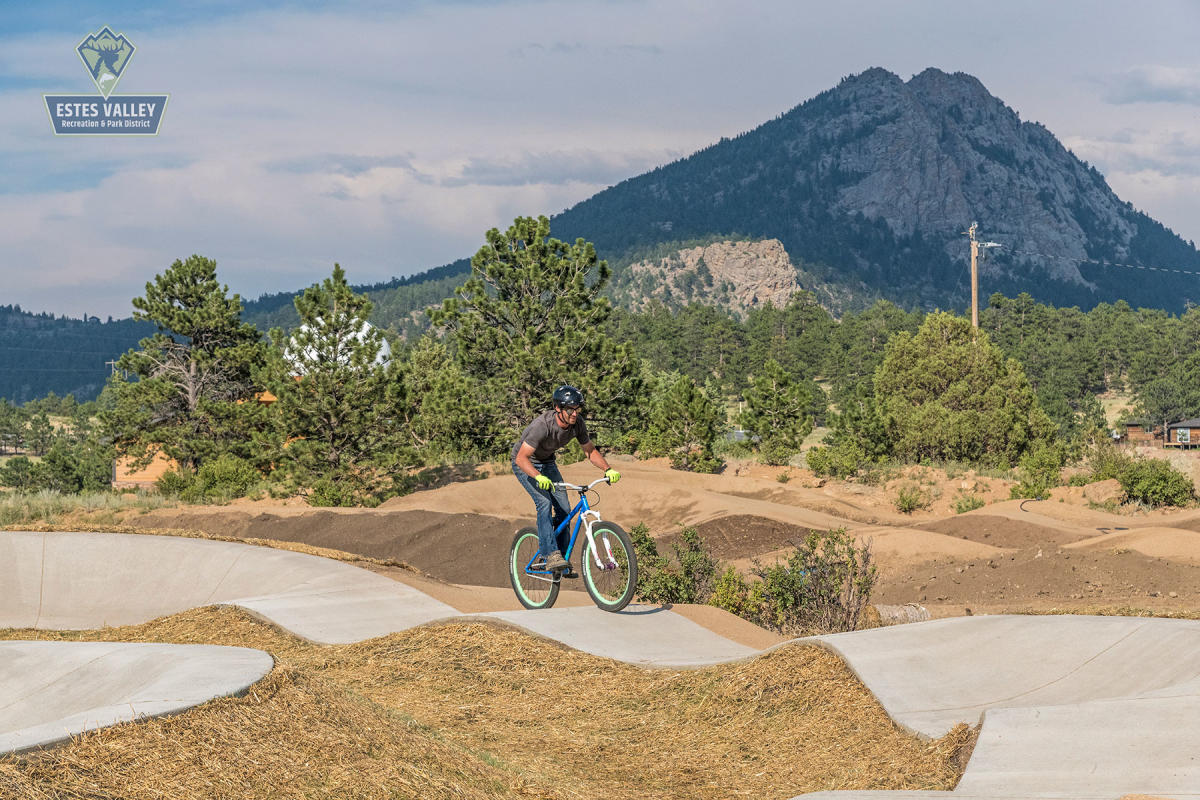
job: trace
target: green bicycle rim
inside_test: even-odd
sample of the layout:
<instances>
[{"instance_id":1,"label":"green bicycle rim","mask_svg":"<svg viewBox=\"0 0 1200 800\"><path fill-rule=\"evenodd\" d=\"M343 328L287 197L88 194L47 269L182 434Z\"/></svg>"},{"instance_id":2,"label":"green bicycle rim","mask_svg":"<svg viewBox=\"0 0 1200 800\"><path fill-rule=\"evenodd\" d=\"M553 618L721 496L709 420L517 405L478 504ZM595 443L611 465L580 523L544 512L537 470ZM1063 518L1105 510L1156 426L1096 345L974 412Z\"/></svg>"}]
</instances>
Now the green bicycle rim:
<instances>
[{"instance_id":1,"label":"green bicycle rim","mask_svg":"<svg viewBox=\"0 0 1200 800\"><path fill-rule=\"evenodd\" d=\"M618 551L613 554L619 565L619 573L624 579L610 587L611 578L616 577L607 571L601 571L596 566L590 545L586 547L582 558L585 583L594 602L602 609L612 611L620 611L631 601L633 593L633 584L636 580L636 558L626 537L621 536L622 531L614 525L606 523L594 528L593 533L598 543L603 540L605 532L611 535L611 540L616 542ZM608 552L602 551L606 557Z\"/></svg>"},{"instance_id":2,"label":"green bicycle rim","mask_svg":"<svg viewBox=\"0 0 1200 800\"><path fill-rule=\"evenodd\" d=\"M545 596L540 598L531 596L524 585L522 579L525 574L525 567L533 553L537 553L537 532L532 530L518 531L510 550L510 582L521 603L527 608L535 609L550 607L556 600L559 587L558 582L545 582L537 578L530 578L537 581L537 586L544 586ZM534 546L533 551L521 552L521 545L529 538L533 538Z\"/></svg>"}]
</instances>

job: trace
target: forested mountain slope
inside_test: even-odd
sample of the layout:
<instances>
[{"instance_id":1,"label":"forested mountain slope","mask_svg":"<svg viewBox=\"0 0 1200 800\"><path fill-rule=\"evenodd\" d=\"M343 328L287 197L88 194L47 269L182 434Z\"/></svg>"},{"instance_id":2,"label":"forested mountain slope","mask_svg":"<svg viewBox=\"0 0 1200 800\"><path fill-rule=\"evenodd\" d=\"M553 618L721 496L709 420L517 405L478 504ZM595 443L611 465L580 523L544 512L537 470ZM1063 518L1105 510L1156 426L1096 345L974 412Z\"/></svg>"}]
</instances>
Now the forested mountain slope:
<instances>
[{"instance_id":1,"label":"forested mountain slope","mask_svg":"<svg viewBox=\"0 0 1200 800\"><path fill-rule=\"evenodd\" d=\"M128 319L102 321L95 317L77 319L25 312L17 306L0 306L0 397L16 403L22 403L54 393L60 396L72 394L81 401L96 398L111 371L108 361L112 361L153 331L153 326Z\"/></svg>"}]
</instances>

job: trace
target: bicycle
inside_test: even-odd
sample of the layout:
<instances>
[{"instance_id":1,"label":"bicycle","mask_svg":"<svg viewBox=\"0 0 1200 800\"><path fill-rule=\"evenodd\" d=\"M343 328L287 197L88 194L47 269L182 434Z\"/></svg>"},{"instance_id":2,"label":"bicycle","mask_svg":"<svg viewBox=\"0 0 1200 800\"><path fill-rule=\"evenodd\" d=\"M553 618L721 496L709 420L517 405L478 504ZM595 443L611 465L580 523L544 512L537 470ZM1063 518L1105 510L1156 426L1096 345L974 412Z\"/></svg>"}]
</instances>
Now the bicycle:
<instances>
[{"instance_id":1,"label":"bicycle","mask_svg":"<svg viewBox=\"0 0 1200 800\"><path fill-rule=\"evenodd\" d=\"M598 483L608 483L608 478L601 478L585 486L562 482L554 484L555 488L578 491L581 499L557 528L556 534L562 532L574 519L575 525L564 556L569 561L582 527L585 533L585 544L579 567L583 582L594 603L603 610L615 613L625 608L633 598L637 579L637 561L630 537L622 528L610 522L604 522L588 502L588 494ZM550 608L556 600L561 586L562 574L544 569L545 555L539 555L537 527L525 527L516 532L510 550L510 581L519 601L528 609Z\"/></svg>"}]
</instances>

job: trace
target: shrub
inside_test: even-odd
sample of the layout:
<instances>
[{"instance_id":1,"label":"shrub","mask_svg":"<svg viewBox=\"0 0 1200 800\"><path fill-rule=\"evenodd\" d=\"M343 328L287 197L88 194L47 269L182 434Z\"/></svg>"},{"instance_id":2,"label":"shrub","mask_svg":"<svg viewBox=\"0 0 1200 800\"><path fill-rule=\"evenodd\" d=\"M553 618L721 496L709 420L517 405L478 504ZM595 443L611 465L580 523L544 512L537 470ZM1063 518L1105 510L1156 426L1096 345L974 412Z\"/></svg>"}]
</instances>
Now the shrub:
<instances>
[{"instance_id":1,"label":"shrub","mask_svg":"<svg viewBox=\"0 0 1200 800\"><path fill-rule=\"evenodd\" d=\"M809 468L816 475L829 477L833 476L832 459L829 446L813 446L806 453L806 462Z\"/></svg>"},{"instance_id":2,"label":"shrub","mask_svg":"<svg viewBox=\"0 0 1200 800\"><path fill-rule=\"evenodd\" d=\"M982 498L972 493L970 494L963 494L956 498L953 504L953 508L956 514L960 514L983 507L986 503Z\"/></svg>"},{"instance_id":3,"label":"shrub","mask_svg":"<svg viewBox=\"0 0 1200 800\"><path fill-rule=\"evenodd\" d=\"M816 475L844 479L850 478L871 461L859 446L850 440L843 440L832 445L812 447L806 455L808 466Z\"/></svg>"},{"instance_id":4,"label":"shrub","mask_svg":"<svg viewBox=\"0 0 1200 800\"><path fill-rule=\"evenodd\" d=\"M1060 472L1062 465L1063 455L1060 449L1044 442L1038 442L1020 458L1019 467L1020 482L1010 491L1013 498L1043 499L1048 496L1051 488L1061 485Z\"/></svg>"},{"instance_id":5,"label":"shrub","mask_svg":"<svg viewBox=\"0 0 1200 800\"><path fill-rule=\"evenodd\" d=\"M1194 500L1195 488L1191 479L1165 461L1158 459L1151 458L1133 460L1117 478L1130 499L1142 502L1153 507L1162 506L1182 506Z\"/></svg>"},{"instance_id":6,"label":"shrub","mask_svg":"<svg viewBox=\"0 0 1200 800\"><path fill-rule=\"evenodd\" d=\"M790 481L791 477L792 477L789 470L784 470L776 475L776 480L781 483L785 484Z\"/></svg>"},{"instance_id":7,"label":"shrub","mask_svg":"<svg viewBox=\"0 0 1200 800\"><path fill-rule=\"evenodd\" d=\"M930 499L928 495L918 487L914 486L901 486L898 492L895 504L896 509L902 513L911 514L913 511L926 508L930 503Z\"/></svg>"},{"instance_id":8,"label":"shrub","mask_svg":"<svg viewBox=\"0 0 1200 800\"><path fill-rule=\"evenodd\" d=\"M872 486L880 486L885 484L897 474L898 470L896 466L884 463L876 462L872 462L865 468L861 472L858 477L864 484Z\"/></svg>"},{"instance_id":9,"label":"shrub","mask_svg":"<svg viewBox=\"0 0 1200 800\"><path fill-rule=\"evenodd\" d=\"M1098 481L1112 479L1120 479L1121 474L1134 463L1134 458L1119 449L1110 442L1102 440L1097 443L1088 460L1088 466L1091 472L1091 481Z\"/></svg>"},{"instance_id":10,"label":"shrub","mask_svg":"<svg viewBox=\"0 0 1200 800\"><path fill-rule=\"evenodd\" d=\"M1093 482L1093 477L1086 473L1075 473L1070 476L1067 482L1067 486L1077 487L1081 487Z\"/></svg>"},{"instance_id":11,"label":"shrub","mask_svg":"<svg viewBox=\"0 0 1200 800\"><path fill-rule=\"evenodd\" d=\"M195 482L195 475L188 469L181 467L163 473L155 482L155 487L159 494L169 497L180 497Z\"/></svg>"},{"instance_id":12,"label":"shrub","mask_svg":"<svg viewBox=\"0 0 1200 800\"><path fill-rule=\"evenodd\" d=\"M869 543L859 546L854 537L843 528L824 532L811 531L786 561L764 568L756 564L755 572L761 580L760 588L749 586L744 602L749 609L758 609L757 623L790 636L809 633L849 631L857 628L877 579Z\"/></svg>"},{"instance_id":13,"label":"shrub","mask_svg":"<svg viewBox=\"0 0 1200 800\"><path fill-rule=\"evenodd\" d=\"M224 502L244 496L252 486L260 480L260 473L249 463L231 454L223 454L217 458L203 463L197 472L194 483L183 490L180 497L191 502L219 501Z\"/></svg>"},{"instance_id":14,"label":"shrub","mask_svg":"<svg viewBox=\"0 0 1200 800\"><path fill-rule=\"evenodd\" d=\"M742 618L758 623L762 616L764 599L761 581L751 582L741 576L734 567L729 566L715 582L710 604Z\"/></svg>"},{"instance_id":15,"label":"shrub","mask_svg":"<svg viewBox=\"0 0 1200 800\"><path fill-rule=\"evenodd\" d=\"M656 544L644 524L639 524L630 532L638 563L637 596L643 600L658 603L691 603L706 602L712 594L717 564L708 551L698 531L693 527L684 528L680 542L672 544L674 559L659 554Z\"/></svg>"},{"instance_id":16,"label":"shrub","mask_svg":"<svg viewBox=\"0 0 1200 800\"><path fill-rule=\"evenodd\" d=\"M352 506L357 505L356 493L344 483L327 478L322 478L315 481L311 487L306 499L309 505L317 507L329 507Z\"/></svg>"}]
</instances>

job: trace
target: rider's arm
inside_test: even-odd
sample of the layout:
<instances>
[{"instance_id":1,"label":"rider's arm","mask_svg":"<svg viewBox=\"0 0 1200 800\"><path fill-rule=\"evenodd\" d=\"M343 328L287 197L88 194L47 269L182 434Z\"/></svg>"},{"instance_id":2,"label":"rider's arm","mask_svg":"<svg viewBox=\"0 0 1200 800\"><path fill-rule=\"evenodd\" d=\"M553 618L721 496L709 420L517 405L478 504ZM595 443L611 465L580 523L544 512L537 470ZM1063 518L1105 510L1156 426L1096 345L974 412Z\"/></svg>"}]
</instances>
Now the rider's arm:
<instances>
[{"instance_id":1,"label":"rider's arm","mask_svg":"<svg viewBox=\"0 0 1200 800\"><path fill-rule=\"evenodd\" d=\"M529 476L536 478L540 473L532 464L531 457L534 452L534 446L523 441L514 460L518 467Z\"/></svg>"},{"instance_id":2,"label":"rider's arm","mask_svg":"<svg viewBox=\"0 0 1200 800\"><path fill-rule=\"evenodd\" d=\"M603 471L607 471L610 467L607 461L603 455L595 446L591 441L581 446L589 461Z\"/></svg>"}]
</instances>

